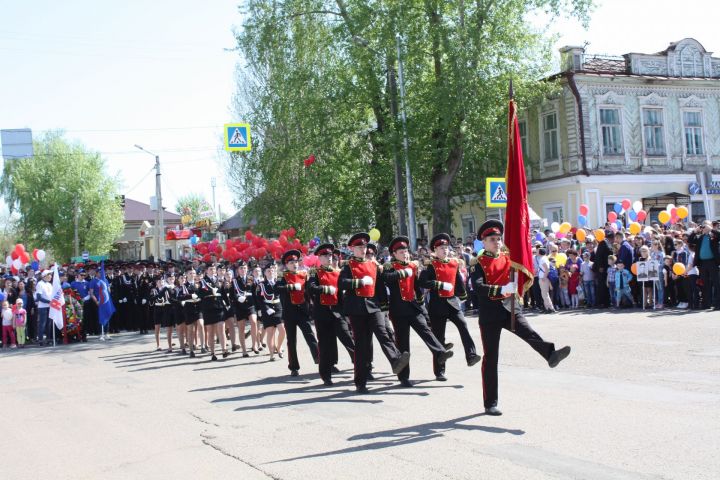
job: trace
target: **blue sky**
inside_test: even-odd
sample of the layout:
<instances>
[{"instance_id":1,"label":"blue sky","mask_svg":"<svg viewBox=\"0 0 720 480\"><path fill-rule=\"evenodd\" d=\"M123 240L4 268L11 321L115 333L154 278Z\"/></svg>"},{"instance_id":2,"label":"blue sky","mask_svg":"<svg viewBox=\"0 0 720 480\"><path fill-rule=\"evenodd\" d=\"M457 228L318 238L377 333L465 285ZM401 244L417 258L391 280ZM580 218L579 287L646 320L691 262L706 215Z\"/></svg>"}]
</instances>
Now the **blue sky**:
<instances>
[{"instance_id":1,"label":"blue sky","mask_svg":"<svg viewBox=\"0 0 720 480\"><path fill-rule=\"evenodd\" d=\"M154 192L153 157L133 148L135 143L161 155L164 205L172 209L176 198L188 192L204 193L211 202L211 177L217 177L216 199L223 212L234 212L232 197L225 185L220 151L223 123L243 120L232 117L230 110L238 53L225 51L234 47L233 27L242 23L237 0L170 0L109 2L104 0L32 1L0 0L0 128L32 128L35 134L48 129L65 129L68 137L104 154L110 173L120 178L127 196L147 203ZM575 21L555 21L550 31L560 35L555 47L589 41L588 52L618 55L630 52L656 52L685 37L693 37L720 57L720 37L714 24L720 11L716 0L686 0L682 2L663 0L601 0L587 32ZM546 22L540 15L534 21L541 26Z\"/></svg>"}]
</instances>

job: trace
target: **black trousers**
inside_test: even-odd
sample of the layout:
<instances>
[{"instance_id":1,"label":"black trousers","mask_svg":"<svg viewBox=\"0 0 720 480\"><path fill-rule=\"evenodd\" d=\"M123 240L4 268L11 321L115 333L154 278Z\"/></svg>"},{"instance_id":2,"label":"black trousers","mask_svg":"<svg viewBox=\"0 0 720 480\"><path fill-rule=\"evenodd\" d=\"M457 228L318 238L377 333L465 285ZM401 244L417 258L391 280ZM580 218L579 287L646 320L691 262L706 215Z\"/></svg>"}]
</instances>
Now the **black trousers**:
<instances>
[{"instance_id":1,"label":"black trousers","mask_svg":"<svg viewBox=\"0 0 720 480\"><path fill-rule=\"evenodd\" d=\"M309 317L304 315L290 315L282 320L286 329L288 352L288 369L293 370L299 370L300 366L297 351L297 329L300 329L310 350L312 356L315 362L318 363L318 342L313 332ZM277 346L278 350L281 347Z\"/></svg>"},{"instance_id":2,"label":"black trousers","mask_svg":"<svg viewBox=\"0 0 720 480\"><path fill-rule=\"evenodd\" d=\"M718 278L720 274L717 262L713 259L709 260L698 260L699 276L703 283L702 292L702 308L705 309L714 306L720 308L720 296L717 291L720 283ZM712 298L715 293L715 299Z\"/></svg>"},{"instance_id":3,"label":"black trousers","mask_svg":"<svg viewBox=\"0 0 720 480\"><path fill-rule=\"evenodd\" d=\"M401 352L410 352L410 328L412 328L420 337L433 354L435 356L445 352L444 346L436 337L428 325L425 314L418 312L414 315L396 316L390 316L394 327L396 344ZM399 380L405 380L409 379L410 371L410 367L408 364L398 375Z\"/></svg>"},{"instance_id":4,"label":"black trousers","mask_svg":"<svg viewBox=\"0 0 720 480\"><path fill-rule=\"evenodd\" d=\"M388 334L385 324L384 314L380 312L364 315L349 315L350 322L353 332L355 343L354 382L357 387L365 387L367 382L367 377L371 342L373 332L379 342L383 351L392 365L399 359L401 353L397 348Z\"/></svg>"},{"instance_id":5,"label":"black trousers","mask_svg":"<svg viewBox=\"0 0 720 480\"><path fill-rule=\"evenodd\" d=\"M430 314L432 332L441 344L445 345L445 334L447 321L454 323L459 332L464 349L467 361L476 354L476 348L468 329L467 324L461 311L451 311L449 315L443 316ZM437 358L433 358L433 369L435 376L445 373L445 364L440 364L437 360Z\"/></svg>"},{"instance_id":6,"label":"black trousers","mask_svg":"<svg viewBox=\"0 0 720 480\"><path fill-rule=\"evenodd\" d=\"M510 312L505 311L503 318L498 320L480 324L481 337L484 353L482 364L482 371L484 406L488 408L497 405L498 393L498 371L499 345L502 329L510 330L511 326ZM554 344L546 341L532 328L521 313L516 313L516 329L513 333L525 341L547 361L555 350Z\"/></svg>"},{"instance_id":7,"label":"black trousers","mask_svg":"<svg viewBox=\"0 0 720 480\"><path fill-rule=\"evenodd\" d=\"M83 327L86 333L89 334L96 335L100 334L100 328L98 314L98 307L92 299L83 302Z\"/></svg>"},{"instance_id":8,"label":"black trousers","mask_svg":"<svg viewBox=\"0 0 720 480\"><path fill-rule=\"evenodd\" d=\"M332 367L338 362L338 353L337 340L340 340L346 348L352 360L354 357L354 345L347 324L343 317L323 307L319 307L315 313L315 324L318 340L318 352L319 374L323 380L330 380L332 376Z\"/></svg>"}]
</instances>

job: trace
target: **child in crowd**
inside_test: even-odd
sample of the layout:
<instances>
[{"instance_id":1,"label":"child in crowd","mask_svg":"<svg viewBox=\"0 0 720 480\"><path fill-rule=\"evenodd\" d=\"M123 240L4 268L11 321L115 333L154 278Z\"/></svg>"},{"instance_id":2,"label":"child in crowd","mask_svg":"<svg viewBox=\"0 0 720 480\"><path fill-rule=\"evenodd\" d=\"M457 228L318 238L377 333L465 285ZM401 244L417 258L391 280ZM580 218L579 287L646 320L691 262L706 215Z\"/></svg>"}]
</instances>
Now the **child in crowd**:
<instances>
[{"instance_id":1,"label":"child in crowd","mask_svg":"<svg viewBox=\"0 0 720 480\"><path fill-rule=\"evenodd\" d=\"M617 268L615 276L616 304L616 308L621 308L623 298L627 299L630 303L631 307L634 303L634 302L630 287L630 282L633 277L632 273L625 269L624 263L619 258L616 264Z\"/></svg>"},{"instance_id":2,"label":"child in crowd","mask_svg":"<svg viewBox=\"0 0 720 480\"><path fill-rule=\"evenodd\" d=\"M676 305L676 282L678 281L678 277L672 271L673 261L671 256L668 255L664 257L663 271L667 279L664 291L664 303L671 308Z\"/></svg>"},{"instance_id":3,"label":"child in crowd","mask_svg":"<svg viewBox=\"0 0 720 480\"><path fill-rule=\"evenodd\" d=\"M26 336L27 314L26 310L24 308L24 303L22 299L18 298L16 302L15 306L13 310L13 322L16 333L17 340L17 344L23 349L25 345Z\"/></svg>"},{"instance_id":4,"label":"child in crowd","mask_svg":"<svg viewBox=\"0 0 720 480\"><path fill-rule=\"evenodd\" d=\"M608 258L607 283L607 286L609 290L611 302L611 305L616 305L616 296L615 281L617 269L615 265L617 258L615 255L609 255Z\"/></svg>"},{"instance_id":5,"label":"child in crowd","mask_svg":"<svg viewBox=\"0 0 720 480\"><path fill-rule=\"evenodd\" d=\"M571 304L571 308L575 309L578 308L579 301L578 294L578 288L580 281L580 273L577 264L573 264L570 268L570 276L568 282L568 292L570 296Z\"/></svg>"},{"instance_id":6,"label":"child in crowd","mask_svg":"<svg viewBox=\"0 0 720 480\"><path fill-rule=\"evenodd\" d=\"M586 305L589 309L595 307L596 302L595 289L595 273L593 270L593 262L590 261L590 252L583 252L583 258L579 268L580 268L580 274L582 281L582 286L585 298Z\"/></svg>"},{"instance_id":7,"label":"child in crowd","mask_svg":"<svg viewBox=\"0 0 720 480\"><path fill-rule=\"evenodd\" d=\"M16 348L16 343L15 334L13 326L13 313L9 306L9 302L6 300L2 302L2 310L1 314L2 320L2 342L4 347ZM10 340L11 343L8 343L8 336Z\"/></svg>"},{"instance_id":8,"label":"child in crowd","mask_svg":"<svg viewBox=\"0 0 720 480\"><path fill-rule=\"evenodd\" d=\"M644 301L644 308L654 308L655 302L653 287L653 281L646 280L638 282L642 290L639 297ZM639 249L639 255L638 262L650 262L650 250L648 246L642 245Z\"/></svg>"},{"instance_id":9,"label":"child in crowd","mask_svg":"<svg viewBox=\"0 0 720 480\"><path fill-rule=\"evenodd\" d=\"M568 287L570 275L565 266L560 266L558 273L559 278L560 298L560 303L563 308L570 308L570 298L568 290Z\"/></svg>"},{"instance_id":10,"label":"child in crowd","mask_svg":"<svg viewBox=\"0 0 720 480\"><path fill-rule=\"evenodd\" d=\"M665 259L665 254L663 246L659 240L653 240L651 247L650 258L657 263L659 270L659 280L655 280L655 288L656 299L655 309L662 309L664 305L664 293L667 285L664 267Z\"/></svg>"}]
</instances>

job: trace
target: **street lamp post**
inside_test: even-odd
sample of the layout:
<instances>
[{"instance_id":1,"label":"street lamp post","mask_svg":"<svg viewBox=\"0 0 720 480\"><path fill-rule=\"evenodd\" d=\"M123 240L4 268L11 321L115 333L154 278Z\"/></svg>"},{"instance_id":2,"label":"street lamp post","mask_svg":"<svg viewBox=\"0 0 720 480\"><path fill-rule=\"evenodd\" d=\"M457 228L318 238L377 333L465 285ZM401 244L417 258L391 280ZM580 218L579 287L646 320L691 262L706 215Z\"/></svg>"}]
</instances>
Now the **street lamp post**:
<instances>
[{"instance_id":1,"label":"street lamp post","mask_svg":"<svg viewBox=\"0 0 720 480\"><path fill-rule=\"evenodd\" d=\"M161 176L159 156L143 148L142 146L135 144L135 147L155 157L156 179L156 223L155 227L157 257L155 261L160 261L161 255L162 237L164 233L164 214L162 206L161 183Z\"/></svg>"}]
</instances>

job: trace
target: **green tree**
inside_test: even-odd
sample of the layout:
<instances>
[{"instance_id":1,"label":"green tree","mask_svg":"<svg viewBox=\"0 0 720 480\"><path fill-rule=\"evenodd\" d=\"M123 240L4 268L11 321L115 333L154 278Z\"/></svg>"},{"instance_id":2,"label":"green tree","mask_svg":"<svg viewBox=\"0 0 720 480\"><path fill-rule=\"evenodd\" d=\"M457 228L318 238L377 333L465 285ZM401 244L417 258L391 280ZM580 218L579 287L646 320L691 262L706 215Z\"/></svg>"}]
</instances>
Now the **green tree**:
<instances>
[{"instance_id":1,"label":"green tree","mask_svg":"<svg viewBox=\"0 0 720 480\"><path fill-rule=\"evenodd\" d=\"M189 224L193 224L199 220L205 218L212 216L212 207L206 199L204 195L197 193L188 193L188 194L178 198L175 207L176 210L181 216L190 215L190 220Z\"/></svg>"},{"instance_id":2,"label":"green tree","mask_svg":"<svg viewBox=\"0 0 720 480\"><path fill-rule=\"evenodd\" d=\"M451 196L481 191L484 177L504 172L508 80L513 79L519 106L527 106L551 92L552 84L537 81L549 73L552 42L526 20L527 15L541 10L555 17L569 13L585 20L593 0L368 0L246 0L245 5L246 20L236 37L245 62L239 73L236 107L239 117L250 121L255 129L254 152L232 156L229 181L241 200L262 197L252 204L262 226L275 227L291 224L308 233L336 233L376 225L388 236L399 222L394 213L395 202L404 197L403 178L396 189L393 166L402 149L398 113L396 33L402 35L411 166L418 212L432 218L434 233L451 230ZM301 160L313 152L319 162L305 170Z\"/></svg>"},{"instance_id":3,"label":"green tree","mask_svg":"<svg viewBox=\"0 0 720 480\"><path fill-rule=\"evenodd\" d=\"M106 254L111 250L113 242L123 233L123 209L121 208L117 181L104 173L105 165L99 154L90 151L80 144L67 142L59 132L49 132L34 143L34 158L6 162L3 172L2 184L6 186L2 196L12 205L20 215L17 225L19 237L27 246L50 250L57 259L68 259L72 256L74 248L75 215L78 223L79 248L95 254Z\"/></svg>"}]
</instances>

